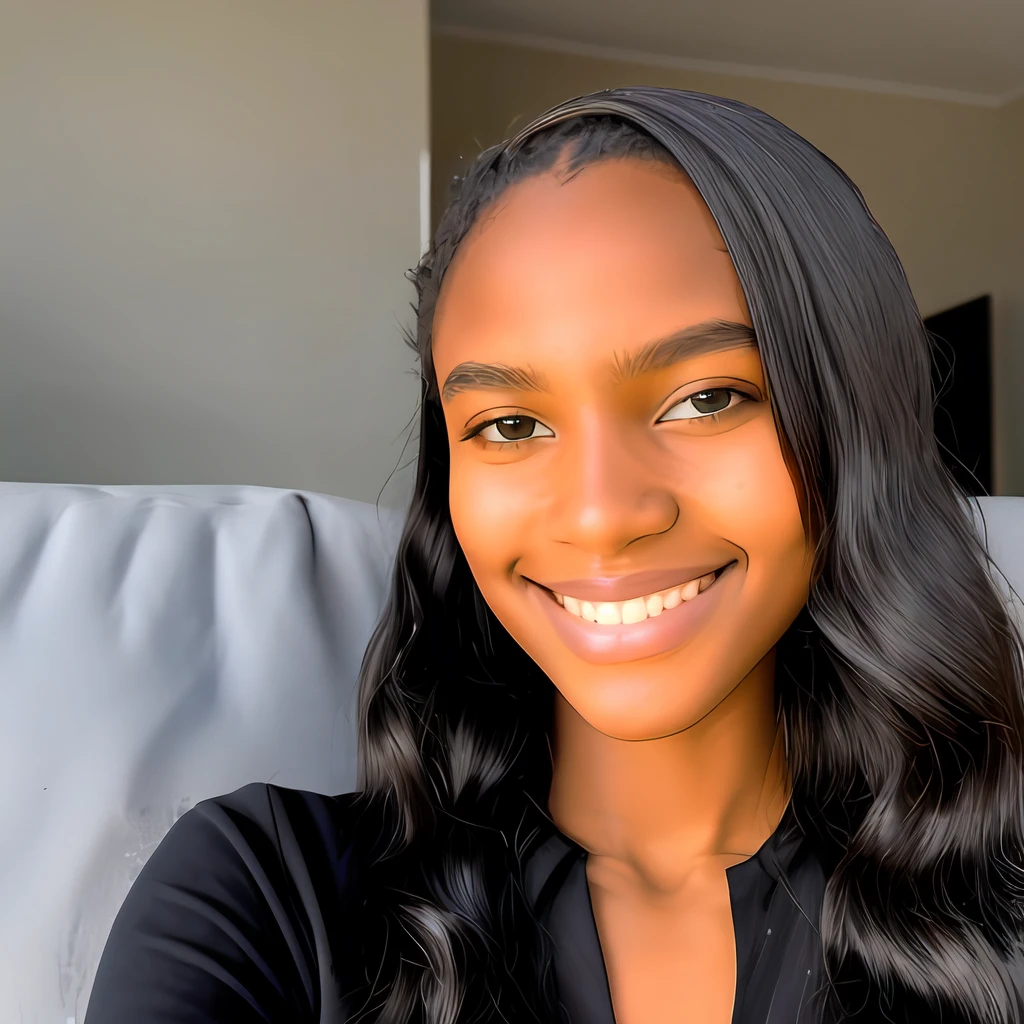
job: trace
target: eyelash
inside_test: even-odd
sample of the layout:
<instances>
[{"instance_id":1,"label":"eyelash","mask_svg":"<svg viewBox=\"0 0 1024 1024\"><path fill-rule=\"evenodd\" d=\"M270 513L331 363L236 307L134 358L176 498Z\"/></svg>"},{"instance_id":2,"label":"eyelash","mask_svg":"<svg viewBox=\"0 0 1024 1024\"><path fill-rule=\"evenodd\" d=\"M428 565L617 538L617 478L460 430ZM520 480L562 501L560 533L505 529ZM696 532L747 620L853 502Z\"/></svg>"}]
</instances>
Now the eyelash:
<instances>
[{"instance_id":1,"label":"eyelash","mask_svg":"<svg viewBox=\"0 0 1024 1024\"><path fill-rule=\"evenodd\" d=\"M666 422L690 421L695 420L716 422L722 413L726 412L747 401L753 400L750 396L735 388L713 387L699 390L674 403L657 422L665 421L665 416L686 402L691 401L701 395L712 393L724 392L730 395L730 403L723 409L715 412L686 417L677 417ZM462 440L467 441L479 437L484 430L504 420L526 419L531 420L536 424L543 426L537 418L517 413L511 413L485 421L473 428ZM485 438L480 438L484 443L498 447L507 447L538 438L529 437L518 439L503 439L496 441ZM737 403L732 402L733 397L738 397L742 400Z\"/></svg>"}]
</instances>

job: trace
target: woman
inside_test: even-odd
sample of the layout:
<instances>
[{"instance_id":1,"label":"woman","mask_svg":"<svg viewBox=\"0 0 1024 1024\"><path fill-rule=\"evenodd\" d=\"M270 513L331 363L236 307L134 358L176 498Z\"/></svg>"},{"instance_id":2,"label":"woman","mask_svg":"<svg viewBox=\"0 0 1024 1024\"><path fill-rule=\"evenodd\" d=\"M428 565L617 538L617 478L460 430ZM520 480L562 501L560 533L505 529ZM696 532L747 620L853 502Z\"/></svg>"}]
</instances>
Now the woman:
<instances>
[{"instance_id":1,"label":"woman","mask_svg":"<svg viewBox=\"0 0 1024 1024\"><path fill-rule=\"evenodd\" d=\"M359 794L333 798L257 785L200 805L176 824L140 875L115 924L96 979L87 1023L201 1021L557 1022L656 1024L662 1022L1019 1021L1022 870L1022 675L1020 642L956 484L942 466L933 435L928 339L896 256L856 189L833 163L777 121L741 103L693 93L637 87L565 102L478 159L458 185L431 249L415 273L423 387L418 478L386 612L363 662Z\"/></svg>"}]
</instances>

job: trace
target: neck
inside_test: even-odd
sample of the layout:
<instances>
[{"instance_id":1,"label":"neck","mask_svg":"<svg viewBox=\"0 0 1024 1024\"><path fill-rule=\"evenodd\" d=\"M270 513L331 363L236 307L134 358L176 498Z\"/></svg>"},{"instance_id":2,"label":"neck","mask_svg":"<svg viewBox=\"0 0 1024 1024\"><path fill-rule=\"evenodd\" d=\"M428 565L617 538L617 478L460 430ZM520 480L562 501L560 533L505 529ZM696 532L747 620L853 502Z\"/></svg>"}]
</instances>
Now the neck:
<instances>
[{"instance_id":1,"label":"neck","mask_svg":"<svg viewBox=\"0 0 1024 1024\"><path fill-rule=\"evenodd\" d=\"M549 808L554 822L568 836L594 856L615 860L658 889L672 888L695 862L713 857L732 864L753 855L774 832L789 800L789 779L774 703L774 655L772 651L713 711L691 727L667 737L643 741L621 740L602 734L586 723L556 691L553 777Z\"/></svg>"}]
</instances>

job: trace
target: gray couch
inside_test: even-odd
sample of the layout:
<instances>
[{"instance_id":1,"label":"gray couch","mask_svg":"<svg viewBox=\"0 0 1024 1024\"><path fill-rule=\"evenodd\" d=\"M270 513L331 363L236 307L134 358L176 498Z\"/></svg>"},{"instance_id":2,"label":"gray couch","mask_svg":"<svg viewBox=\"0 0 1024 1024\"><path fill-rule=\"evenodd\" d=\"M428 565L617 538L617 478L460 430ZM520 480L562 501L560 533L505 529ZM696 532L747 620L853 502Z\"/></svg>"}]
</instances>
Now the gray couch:
<instances>
[{"instance_id":1,"label":"gray couch","mask_svg":"<svg viewBox=\"0 0 1024 1024\"><path fill-rule=\"evenodd\" d=\"M148 855L175 819L195 802L256 780L331 793L354 788L354 687L362 653L384 601L401 520L399 513L323 495L250 487L94 487L0 483L0 1024L81 1024L97 959L117 908ZM1015 585L1024 582L1024 498L984 499L992 556Z\"/></svg>"},{"instance_id":2,"label":"gray couch","mask_svg":"<svg viewBox=\"0 0 1024 1024\"><path fill-rule=\"evenodd\" d=\"M384 601L400 524L398 513L338 498L252 487L87 487L4 484L0 486L0 1024L81 1024L97 961L114 915L145 859L178 815L200 800L256 780L331 793L355 786L354 695L361 656Z\"/></svg>"}]
</instances>

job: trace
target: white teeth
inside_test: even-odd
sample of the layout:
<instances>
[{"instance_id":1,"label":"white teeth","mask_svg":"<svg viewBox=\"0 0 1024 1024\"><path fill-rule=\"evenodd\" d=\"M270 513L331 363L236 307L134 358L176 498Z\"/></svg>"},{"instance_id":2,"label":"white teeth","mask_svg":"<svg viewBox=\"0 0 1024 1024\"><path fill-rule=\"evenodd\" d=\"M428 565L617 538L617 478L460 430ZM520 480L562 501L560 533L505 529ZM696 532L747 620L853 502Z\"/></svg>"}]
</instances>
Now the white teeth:
<instances>
[{"instance_id":1,"label":"white teeth","mask_svg":"<svg viewBox=\"0 0 1024 1024\"><path fill-rule=\"evenodd\" d=\"M642 621L647 618L648 612L644 598L636 598L622 604L621 613L621 622L624 624L630 624Z\"/></svg>"},{"instance_id":2,"label":"white teeth","mask_svg":"<svg viewBox=\"0 0 1024 1024\"><path fill-rule=\"evenodd\" d=\"M555 600L568 611L590 622L605 625L632 624L660 615L663 610L669 610L684 602L692 599L705 590L715 579L715 573L710 573L679 586L644 597L639 597L623 602L605 602L593 603L554 593Z\"/></svg>"}]
</instances>

